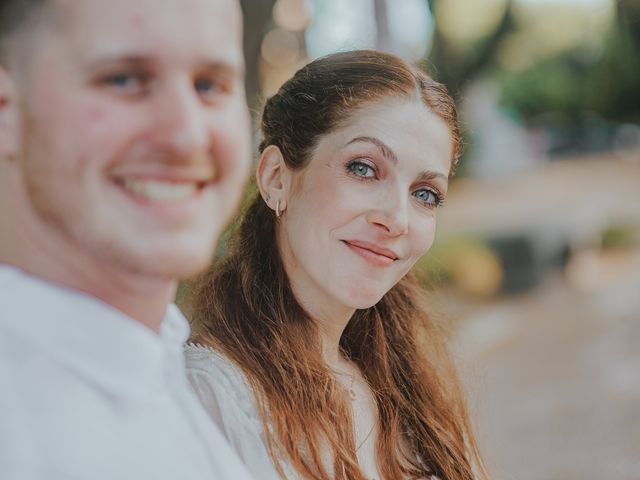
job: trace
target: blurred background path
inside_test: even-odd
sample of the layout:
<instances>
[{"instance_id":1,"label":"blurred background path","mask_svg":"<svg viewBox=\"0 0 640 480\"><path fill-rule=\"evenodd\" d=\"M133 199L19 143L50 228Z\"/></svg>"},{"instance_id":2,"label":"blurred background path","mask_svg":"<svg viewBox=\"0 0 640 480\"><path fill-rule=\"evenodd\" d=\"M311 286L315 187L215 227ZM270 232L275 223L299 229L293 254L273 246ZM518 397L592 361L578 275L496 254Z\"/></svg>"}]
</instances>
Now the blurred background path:
<instances>
[{"instance_id":1,"label":"blurred background path","mask_svg":"<svg viewBox=\"0 0 640 480\"><path fill-rule=\"evenodd\" d=\"M499 480L640 480L640 248L633 246L603 248L589 238L610 222L623 217L640 225L640 165L631 165L601 158L591 160L587 169L584 162L569 162L558 166L557 172L564 180L557 182L553 174L548 175L539 200L530 198L541 178L539 172L510 182L508 195L477 183L463 188L442 223L453 230L460 225L492 232L520 230L533 240L539 230L553 234L557 249L564 242L573 249L562 264L548 272L535 286L513 294L481 299L467 296L462 303L459 288L451 291L438 301L457 325L454 336L456 352L472 398L470 406L477 420L481 444L491 471ZM477 206L472 197L484 191L481 198L486 210ZM497 202L503 202L509 199L500 215L495 215Z\"/></svg>"},{"instance_id":2,"label":"blurred background path","mask_svg":"<svg viewBox=\"0 0 640 480\"><path fill-rule=\"evenodd\" d=\"M469 315L458 333L456 347L472 397L471 407L478 419L481 443L492 471L498 479L532 480L638 480L640 474L640 251L600 259L599 268L617 270L616 278L587 291L576 291L561 277L550 278L532 292L495 303Z\"/></svg>"}]
</instances>

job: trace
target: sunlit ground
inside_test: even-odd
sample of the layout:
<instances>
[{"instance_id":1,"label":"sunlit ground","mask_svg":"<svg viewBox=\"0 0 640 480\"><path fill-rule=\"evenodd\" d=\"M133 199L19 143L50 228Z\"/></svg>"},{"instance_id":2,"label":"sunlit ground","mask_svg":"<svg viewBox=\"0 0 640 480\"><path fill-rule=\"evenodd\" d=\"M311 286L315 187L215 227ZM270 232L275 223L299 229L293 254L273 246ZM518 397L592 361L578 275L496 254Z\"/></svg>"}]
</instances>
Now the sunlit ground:
<instances>
[{"instance_id":1,"label":"sunlit ground","mask_svg":"<svg viewBox=\"0 0 640 480\"><path fill-rule=\"evenodd\" d=\"M480 443L492 474L499 480L638 480L640 472L640 245L599 248L575 238L576 245L565 266L547 272L533 288L515 294L484 297L467 295L449 286L436 296L437 307L445 311L455 326L454 342L464 379L470 393L470 405L480 433ZM549 229L563 235L616 218L626 218L640 227L640 162L604 157L591 162L566 162L548 167L559 169L568 181L556 183L553 174L541 183L539 174L523 175L503 188L520 188L501 199L501 191L484 190L484 206L489 212L476 205L476 223L467 220L469 227L480 227L483 222L516 226L535 235L536 230ZM456 218L472 215L461 198L460 203L451 202L442 214ZM475 183L459 193L468 200L477 192L483 192L483 184ZM526 220L516 221L519 211L527 211ZM636 189L625 190L625 185L636 185ZM562 192L553 192L562 185Z\"/></svg>"}]
</instances>

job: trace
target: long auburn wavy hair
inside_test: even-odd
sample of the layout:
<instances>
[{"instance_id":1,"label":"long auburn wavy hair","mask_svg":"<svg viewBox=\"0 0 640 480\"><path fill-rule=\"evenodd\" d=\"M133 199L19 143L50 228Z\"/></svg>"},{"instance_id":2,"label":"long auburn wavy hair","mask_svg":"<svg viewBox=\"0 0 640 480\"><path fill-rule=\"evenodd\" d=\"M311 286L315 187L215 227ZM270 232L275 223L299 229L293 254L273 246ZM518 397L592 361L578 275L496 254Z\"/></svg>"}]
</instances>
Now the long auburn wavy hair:
<instances>
[{"instance_id":1,"label":"long auburn wavy hair","mask_svg":"<svg viewBox=\"0 0 640 480\"><path fill-rule=\"evenodd\" d=\"M231 235L228 253L213 265L191 291L192 340L222 352L242 369L255 392L266 437L267 448L280 475L286 479L281 462L288 461L304 479L366 480L357 460L350 401L323 359L319 327L295 298L281 258L277 241L278 218L258 194L250 203L238 227ZM410 273L391 289L374 307L355 311L340 340L341 352L361 370L376 400L378 417L377 462L383 477L388 480L423 479L435 475L441 480L468 480L487 477L475 443L457 375L440 329L426 310L417 281ZM304 169L319 138L344 124L358 107L385 97L411 98L422 103L449 124L454 145L452 172L458 159L459 139L455 107L444 86L436 82L420 70L391 55L373 51L353 51L326 56L304 66L265 103L261 126L264 138L259 147L260 153L269 145L279 146L288 168Z\"/></svg>"}]
</instances>

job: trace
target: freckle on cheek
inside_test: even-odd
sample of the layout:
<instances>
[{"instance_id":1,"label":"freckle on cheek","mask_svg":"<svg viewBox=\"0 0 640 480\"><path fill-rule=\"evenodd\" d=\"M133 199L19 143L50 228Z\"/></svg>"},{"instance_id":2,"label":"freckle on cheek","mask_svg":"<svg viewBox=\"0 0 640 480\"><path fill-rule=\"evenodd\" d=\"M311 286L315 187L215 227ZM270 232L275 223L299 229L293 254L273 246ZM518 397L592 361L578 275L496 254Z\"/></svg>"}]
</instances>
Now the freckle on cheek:
<instances>
[{"instance_id":1,"label":"freckle on cheek","mask_svg":"<svg viewBox=\"0 0 640 480\"><path fill-rule=\"evenodd\" d=\"M104 113L101 108L96 107L92 107L86 110L85 118L87 122L97 122L103 119L104 117Z\"/></svg>"},{"instance_id":2,"label":"freckle on cheek","mask_svg":"<svg viewBox=\"0 0 640 480\"><path fill-rule=\"evenodd\" d=\"M108 131L108 126L105 122L106 116L105 111L99 107L93 106L88 108L81 114L80 121L80 125L82 125L83 131L87 134L105 135Z\"/></svg>"},{"instance_id":3,"label":"freckle on cheek","mask_svg":"<svg viewBox=\"0 0 640 480\"><path fill-rule=\"evenodd\" d=\"M114 118L108 114L110 113L99 106L92 105L84 108L74 120L74 124L77 124L86 138L103 139L107 139L113 137L114 133L118 131L118 127L117 120L123 120L118 118Z\"/></svg>"}]
</instances>

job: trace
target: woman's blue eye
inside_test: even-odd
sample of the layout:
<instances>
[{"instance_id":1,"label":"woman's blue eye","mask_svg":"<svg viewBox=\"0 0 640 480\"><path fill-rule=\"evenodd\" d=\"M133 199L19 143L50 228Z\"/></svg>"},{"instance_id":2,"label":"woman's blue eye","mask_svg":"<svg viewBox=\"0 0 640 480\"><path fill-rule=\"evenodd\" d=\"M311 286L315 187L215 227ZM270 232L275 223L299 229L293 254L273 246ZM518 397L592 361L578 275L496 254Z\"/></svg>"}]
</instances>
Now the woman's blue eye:
<instances>
[{"instance_id":1,"label":"woman's blue eye","mask_svg":"<svg viewBox=\"0 0 640 480\"><path fill-rule=\"evenodd\" d=\"M418 200L427 205L434 206L438 206L441 204L441 200L440 196L431 190L429 189L423 188L414 192L413 194Z\"/></svg>"},{"instance_id":2,"label":"woman's blue eye","mask_svg":"<svg viewBox=\"0 0 640 480\"><path fill-rule=\"evenodd\" d=\"M366 178L375 178L375 171L373 167L363 162L353 161L347 167L349 171L359 177Z\"/></svg>"}]
</instances>

